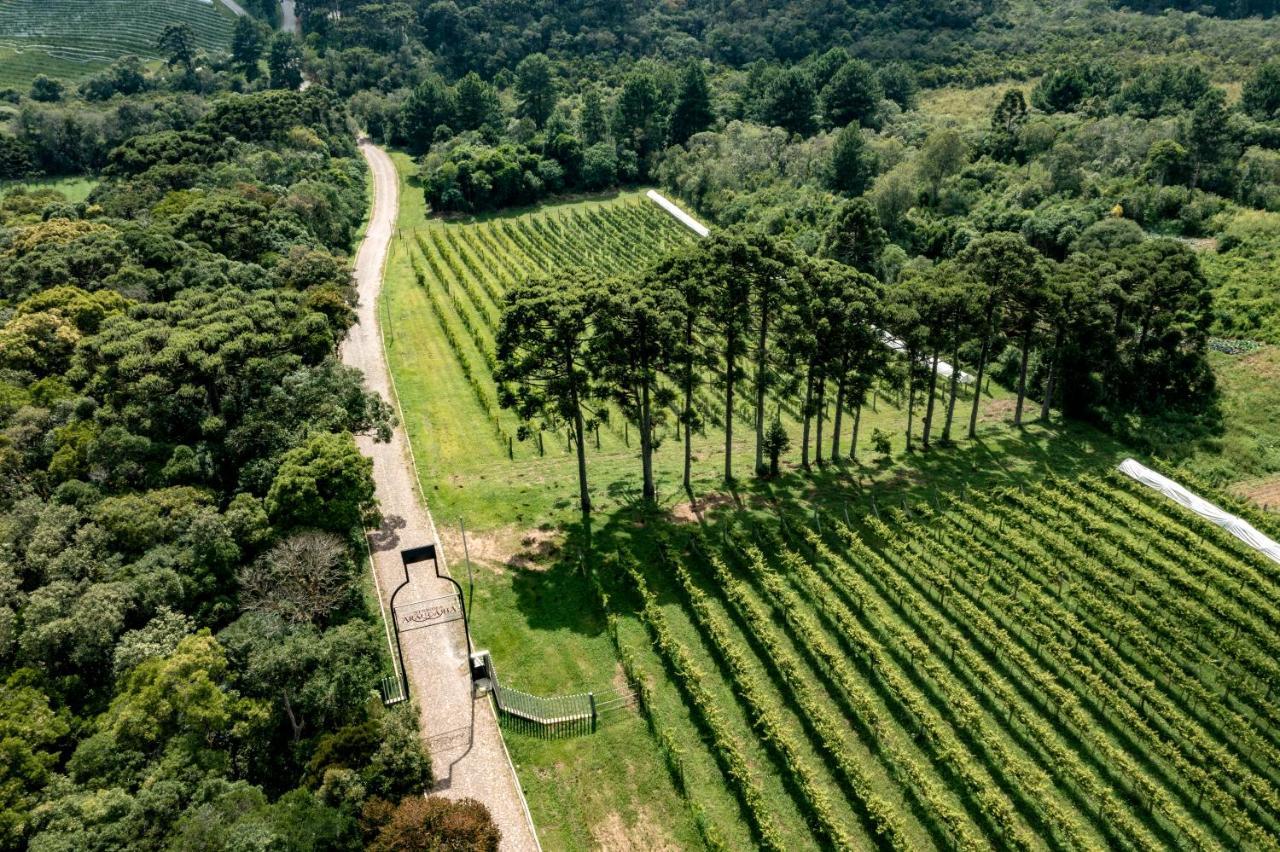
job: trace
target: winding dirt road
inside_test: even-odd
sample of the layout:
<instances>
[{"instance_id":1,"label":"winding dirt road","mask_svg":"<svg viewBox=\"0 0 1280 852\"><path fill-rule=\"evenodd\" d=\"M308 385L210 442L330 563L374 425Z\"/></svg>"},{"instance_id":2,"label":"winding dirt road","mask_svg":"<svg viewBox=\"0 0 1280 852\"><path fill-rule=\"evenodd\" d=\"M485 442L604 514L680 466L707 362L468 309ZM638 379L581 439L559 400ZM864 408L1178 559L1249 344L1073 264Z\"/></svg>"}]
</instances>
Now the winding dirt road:
<instances>
[{"instance_id":1,"label":"winding dirt road","mask_svg":"<svg viewBox=\"0 0 1280 852\"><path fill-rule=\"evenodd\" d=\"M429 563L413 566L410 585L398 594L402 619L400 639L412 695L420 710L420 729L431 753L436 777L436 792L453 798L472 797L487 805L503 834L502 849L512 852L541 849L488 696L473 699L465 633L462 620L410 629L416 622L403 620L409 604L450 595L455 591L452 583L435 577ZM388 369L377 307L388 250L398 214L399 180L392 160L378 147L365 143L360 146L374 180L375 196L368 228L355 259L355 273L358 296L358 319L341 348L342 361L363 371L366 386L399 408ZM359 438L360 450L372 459L376 492L384 519L381 527L369 533L375 573L387 613L394 618L388 597L404 578L399 550L439 541L431 515L420 492L414 462L403 427L397 426L389 443L377 444L368 438Z\"/></svg>"}]
</instances>

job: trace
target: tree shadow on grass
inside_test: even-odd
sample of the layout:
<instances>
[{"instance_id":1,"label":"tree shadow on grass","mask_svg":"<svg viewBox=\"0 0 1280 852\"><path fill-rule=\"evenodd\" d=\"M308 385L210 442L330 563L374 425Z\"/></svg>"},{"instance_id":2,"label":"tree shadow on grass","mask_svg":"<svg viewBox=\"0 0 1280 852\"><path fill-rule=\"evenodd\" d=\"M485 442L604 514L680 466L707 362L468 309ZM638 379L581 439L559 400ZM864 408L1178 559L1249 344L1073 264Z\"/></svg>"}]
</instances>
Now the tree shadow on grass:
<instances>
[{"instance_id":1,"label":"tree shadow on grass","mask_svg":"<svg viewBox=\"0 0 1280 852\"><path fill-rule=\"evenodd\" d=\"M589 636L601 635L607 626L592 580L592 572L600 571L608 555L621 551L642 552L649 546L648 527L661 521L661 512L644 505L637 495L612 511L594 513L589 523L577 521L559 527L564 543L553 559L540 564L509 566L513 573L512 586L517 598L517 607L531 630L567 630Z\"/></svg>"},{"instance_id":2,"label":"tree shadow on grass","mask_svg":"<svg viewBox=\"0 0 1280 852\"><path fill-rule=\"evenodd\" d=\"M1069 477L1113 467L1135 450L1092 426L1071 421L1032 422L1021 428L995 423L979 430L978 438L898 454L888 463L878 459L828 461L807 471L794 467L771 479L742 478L714 492L729 498L699 515L695 522L712 534L731 521L741 524L776 516L777 506L787 506L789 511L822 511L834 517L855 517L908 504L937 501L945 494L1038 482L1050 474ZM687 519L676 520L666 509L645 504L634 481L623 476L595 492L614 506L594 513L589 527L578 520L559 526L564 545L553 558L534 565L512 567L518 609L533 630L564 630L595 637L607 628L590 575L594 572L612 598L611 605L620 614L631 613L639 605L628 582L618 582L617 553L636 560L646 575L662 579L662 541L685 541L692 527ZM670 599L670 583L656 582L653 589L663 603Z\"/></svg>"}]
</instances>

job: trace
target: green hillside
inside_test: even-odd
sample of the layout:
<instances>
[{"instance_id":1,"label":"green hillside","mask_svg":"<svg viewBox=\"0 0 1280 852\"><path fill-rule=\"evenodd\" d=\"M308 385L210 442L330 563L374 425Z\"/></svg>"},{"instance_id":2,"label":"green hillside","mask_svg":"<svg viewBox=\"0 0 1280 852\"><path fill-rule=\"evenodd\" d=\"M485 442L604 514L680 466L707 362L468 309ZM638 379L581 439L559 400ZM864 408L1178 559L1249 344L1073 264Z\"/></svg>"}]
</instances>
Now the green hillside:
<instances>
[{"instance_id":1,"label":"green hillside","mask_svg":"<svg viewBox=\"0 0 1280 852\"><path fill-rule=\"evenodd\" d=\"M156 57L155 42L166 24L186 22L195 31L198 47L211 52L228 48L234 15L217 0L102 0L90 3L73 0L0 0L0 87L26 88L37 74L69 80L86 76L125 54Z\"/></svg>"}]
</instances>

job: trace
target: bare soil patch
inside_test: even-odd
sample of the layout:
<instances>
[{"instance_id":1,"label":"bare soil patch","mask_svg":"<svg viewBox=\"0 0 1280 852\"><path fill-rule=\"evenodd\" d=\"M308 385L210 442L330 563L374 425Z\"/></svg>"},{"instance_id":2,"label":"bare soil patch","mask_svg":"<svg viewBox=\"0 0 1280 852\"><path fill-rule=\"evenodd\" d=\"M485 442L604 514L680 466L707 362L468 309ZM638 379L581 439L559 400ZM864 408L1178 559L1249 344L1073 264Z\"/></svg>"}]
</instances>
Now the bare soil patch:
<instances>
[{"instance_id":1,"label":"bare soil patch","mask_svg":"<svg viewBox=\"0 0 1280 852\"><path fill-rule=\"evenodd\" d=\"M560 550L560 532L553 528L522 528L508 526L479 532L466 530L466 551L474 565L487 567L499 574L507 567L529 570L546 570ZM438 530L443 545L456 569L461 564L464 553L461 530L456 526Z\"/></svg>"},{"instance_id":2,"label":"bare soil patch","mask_svg":"<svg viewBox=\"0 0 1280 852\"><path fill-rule=\"evenodd\" d=\"M1206 238L1183 237L1179 240L1196 252L1216 252L1219 246L1219 242L1217 238L1210 237Z\"/></svg>"},{"instance_id":3,"label":"bare soil patch","mask_svg":"<svg viewBox=\"0 0 1280 852\"><path fill-rule=\"evenodd\" d=\"M691 501L678 504L672 508L671 513L673 520L679 523L695 523L703 520L706 514L718 508L733 505L735 501L732 494L717 492L713 492Z\"/></svg>"},{"instance_id":4,"label":"bare soil patch","mask_svg":"<svg viewBox=\"0 0 1280 852\"><path fill-rule=\"evenodd\" d=\"M981 407L979 414L979 422L1000 422L1012 419L1016 409L1016 399L999 399L988 402ZM1024 416L1026 411L1025 405L1031 405L1028 401L1024 406Z\"/></svg>"},{"instance_id":5,"label":"bare soil patch","mask_svg":"<svg viewBox=\"0 0 1280 852\"><path fill-rule=\"evenodd\" d=\"M592 828L593 839L596 848L613 852L675 852L678 848L666 834L660 822L646 810L641 810L633 824L628 825L622 815L616 812L610 812L602 822Z\"/></svg>"},{"instance_id":6,"label":"bare soil patch","mask_svg":"<svg viewBox=\"0 0 1280 852\"><path fill-rule=\"evenodd\" d=\"M1273 511L1280 511L1280 475L1264 479L1236 485L1229 490L1236 495L1252 502L1260 507Z\"/></svg>"}]
</instances>

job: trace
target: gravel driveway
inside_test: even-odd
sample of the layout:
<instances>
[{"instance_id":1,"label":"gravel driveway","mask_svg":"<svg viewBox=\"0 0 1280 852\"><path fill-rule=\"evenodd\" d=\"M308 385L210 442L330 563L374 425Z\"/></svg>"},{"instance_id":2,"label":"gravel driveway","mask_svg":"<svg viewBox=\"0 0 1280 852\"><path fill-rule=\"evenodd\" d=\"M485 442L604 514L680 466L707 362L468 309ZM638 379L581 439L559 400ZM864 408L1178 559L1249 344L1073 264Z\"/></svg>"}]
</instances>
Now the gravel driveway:
<instances>
[{"instance_id":1,"label":"gravel driveway","mask_svg":"<svg viewBox=\"0 0 1280 852\"><path fill-rule=\"evenodd\" d=\"M401 640L412 696L420 709L420 728L432 755L437 792L450 797L473 797L488 806L503 834L502 849L517 852L541 849L488 696L473 700L463 621L411 629L402 631ZM397 406L389 376L379 323L377 305L388 248L397 217L399 181L392 161L381 148L362 142L361 149L374 179L375 199L368 229L355 259L355 274L358 293L358 320L340 349L343 362L364 371L366 386ZM413 460L403 428L397 426L389 443L376 445L370 438L359 438L360 450L372 458L376 492L384 519L382 527L368 534L379 586L390 613L388 596L403 579L399 550L438 541L433 521L419 488ZM428 563L412 568L412 584L397 597L400 604L448 595L455 590L450 582L435 577Z\"/></svg>"}]
</instances>

